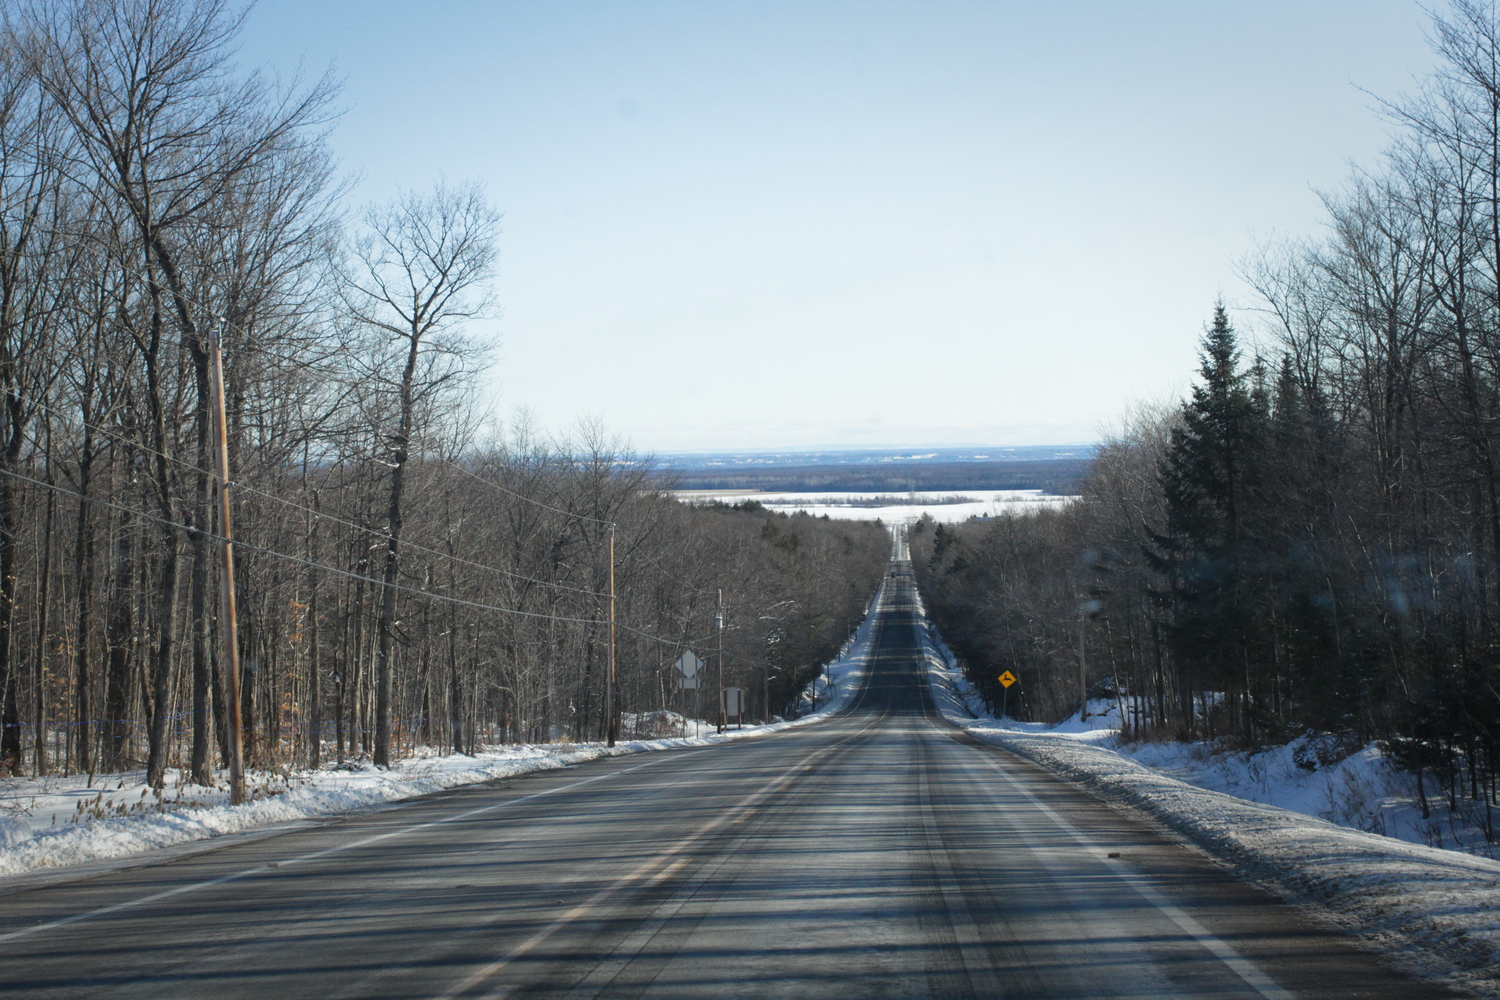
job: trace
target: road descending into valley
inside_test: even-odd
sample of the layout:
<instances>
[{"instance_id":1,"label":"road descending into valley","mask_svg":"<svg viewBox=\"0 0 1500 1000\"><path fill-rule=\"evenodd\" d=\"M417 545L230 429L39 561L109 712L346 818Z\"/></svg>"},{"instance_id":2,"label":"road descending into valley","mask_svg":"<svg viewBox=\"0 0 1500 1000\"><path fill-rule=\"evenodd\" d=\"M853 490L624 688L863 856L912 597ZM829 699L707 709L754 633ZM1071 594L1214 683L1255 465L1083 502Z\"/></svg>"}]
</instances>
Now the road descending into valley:
<instances>
[{"instance_id":1,"label":"road descending into valley","mask_svg":"<svg viewBox=\"0 0 1500 1000\"><path fill-rule=\"evenodd\" d=\"M1227 875L1203 857L1014 756L973 742L937 718L918 665L911 583L902 563L895 563L878 616L873 677L854 708L824 723L716 747L634 755L419 799L379 812L132 868L38 884L0 882L0 996L64 998L366 998L633 997L698 999L723 997L1288 998L1439 998L1457 994L1398 976L1339 934Z\"/></svg>"}]
</instances>

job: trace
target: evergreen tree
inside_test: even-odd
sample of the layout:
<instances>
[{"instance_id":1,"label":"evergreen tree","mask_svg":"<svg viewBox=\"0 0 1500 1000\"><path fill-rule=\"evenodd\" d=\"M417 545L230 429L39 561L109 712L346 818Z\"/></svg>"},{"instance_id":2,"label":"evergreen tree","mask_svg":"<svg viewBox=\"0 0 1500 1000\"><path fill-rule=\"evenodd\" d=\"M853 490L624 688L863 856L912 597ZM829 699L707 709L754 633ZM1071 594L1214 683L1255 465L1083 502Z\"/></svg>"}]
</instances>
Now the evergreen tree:
<instances>
[{"instance_id":1,"label":"evergreen tree","mask_svg":"<svg viewBox=\"0 0 1500 1000\"><path fill-rule=\"evenodd\" d=\"M1179 707L1183 729L1195 728L1194 696L1203 691L1235 692L1240 698L1227 701L1236 729L1251 731L1251 666L1263 632L1255 618L1264 608L1264 588L1252 585L1260 567L1261 538L1254 517L1270 408L1260 367L1243 371L1237 337L1221 302L1200 346L1200 384L1194 386L1157 475L1166 501L1166 529L1153 538L1159 548L1152 558L1169 583L1164 599L1170 610L1170 643L1179 672Z\"/></svg>"}]
</instances>

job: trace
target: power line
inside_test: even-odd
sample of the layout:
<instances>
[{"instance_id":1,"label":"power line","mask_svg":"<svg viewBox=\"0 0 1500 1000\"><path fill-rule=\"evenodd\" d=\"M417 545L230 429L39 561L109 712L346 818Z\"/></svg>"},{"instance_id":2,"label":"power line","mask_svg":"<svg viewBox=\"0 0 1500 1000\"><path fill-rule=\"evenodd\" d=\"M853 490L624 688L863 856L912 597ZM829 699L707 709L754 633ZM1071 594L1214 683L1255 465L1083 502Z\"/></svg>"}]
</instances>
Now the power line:
<instances>
[{"instance_id":1,"label":"power line","mask_svg":"<svg viewBox=\"0 0 1500 1000\"><path fill-rule=\"evenodd\" d=\"M616 522L596 518L560 509L524 496L479 475L450 460L442 459L441 461L476 480L505 494L565 516L609 526L614 526ZM616 621L617 628L649 639L656 642L686 649L697 643L707 640L707 636L685 642L666 639ZM703 593L700 589L677 578L660 567L660 560L645 563L656 566L667 578L697 593Z\"/></svg>"},{"instance_id":2,"label":"power line","mask_svg":"<svg viewBox=\"0 0 1500 1000\"><path fill-rule=\"evenodd\" d=\"M220 535L83 493L4 469L0 469L0 474L92 504L142 518L149 521L191 532L196 531L211 539L222 543L226 540ZM420 597L431 598L477 609L529 618L592 625L609 625L606 620L553 615L482 603L394 583L392 588ZM324 570L340 576L385 587L382 580L239 540L230 543L236 547L307 567ZM695 640L683 642L655 635L643 630L617 623L617 627L646 639L662 644L682 648L689 648Z\"/></svg>"},{"instance_id":3,"label":"power line","mask_svg":"<svg viewBox=\"0 0 1500 1000\"><path fill-rule=\"evenodd\" d=\"M403 547L426 553L489 572L522 580L528 583L600 598L601 593L535 578L535 574L528 575L491 566L438 550L403 538L400 543ZM265 490L235 480L228 483L232 488L266 498L328 521L387 540L392 538L388 531L359 524L326 512L319 511ZM161 458L202 475L211 475L193 462L159 451L145 444L114 433L102 426L79 420L79 424L117 442ZM32 403L35 408L48 413L56 412L44 403ZM33 444L40 449L44 446L33 436ZM15 390L11 389L6 391L13 395Z\"/></svg>"},{"instance_id":4,"label":"power line","mask_svg":"<svg viewBox=\"0 0 1500 1000\"><path fill-rule=\"evenodd\" d=\"M548 615L483 604L392 583L394 588L417 595L431 597L485 610L533 618L588 624L608 624L599 620ZM201 530L21 475L9 470L0 469L7 476L99 505L188 531ZM573 519L607 525L615 522L555 507L508 489L444 458L444 463L470 477L518 500ZM233 543L246 549L350 578L384 586L384 581L241 541ZM499 574L521 578L541 585L597 597L603 596L595 592L544 581L477 563L414 543L404 543L413 548ZM244 484L230 483L235 487L270 498L321 517L389 539L389 533L347 522L332 515L310 509ZM103 428L80 421L101 434L205 475L195 464L155 450L140 442L120 438ZM183 292L181 297L203 311L209 319L244 334L244 327L226 320L195 294ZM690 644L660 637L636 628L616 623L623 630L658 643L684 648ZM263 349L242 342L235 349L248 354L280 360ZM121 261L118 266L139 280L143 279L144 272ZM43 403L33 402L33 406L48 412L53 411ZM221 541L220 536L204 533Z\"/></svg>"},{"instance_id":5,"label":"power line","mask_svg":"<svg viewBox=\"0 0 1500 1000\"><path fill-rule=\"evenodd\" d=\"M506 488L467 469L448 459L440 459L444 463L451 466L464 474L501 492L544 509L575 519L589 521L608 526L613 525L615 522L564 510L538 501Z\"/></svg>"},{"instance_id":6,"label":"power line","mask_svg":"<svg viewBox=\"0 0 1500 1000\"><path fill-rule=\"evenodd\" d=\"M608 525L614 522L560 509L507 489L470 471L444 458L445 463L472 477L522 501L568 517ZM225 319L208 304L196 295L183 291L179 296L184 300L191 303L204 313L210 322L216 322L226 328L234 329L244 335L244 327ZM280 357L264 349L242 342L235 346L235 351L265 357L270 356L272 360L281 361ZM144 270L120 260L119 268L139 280L151 280ZM182 461L163 455L171 461ZM173 290L172 295L177 296L178 292ZM36 403L39 408L44 404Z\"/></svg>"},{"instance_id":7,"label":"power line","mask_svg":"<svg viewBox=\"0 0 1500 1000\"><path fill-rule=\"evenodd\" d=\"M191 532L198 532L211 539L222 543L227 540L216 533L187 525L59 486L19 474L10 470L0 469L0 474L90 503L142 518L160 524ZM525 617L593 625L608 625L606 621L522 611L518 609L480 603L431 591L421 590L392 582L391 588L422 597L432 598L484 610ZM237 547L311 568L321 569L334 574L380 586L386 585L382 580L235 539L231 544ZM670 644L672 640L659 640Z\"/></svg>"}]
</instances>

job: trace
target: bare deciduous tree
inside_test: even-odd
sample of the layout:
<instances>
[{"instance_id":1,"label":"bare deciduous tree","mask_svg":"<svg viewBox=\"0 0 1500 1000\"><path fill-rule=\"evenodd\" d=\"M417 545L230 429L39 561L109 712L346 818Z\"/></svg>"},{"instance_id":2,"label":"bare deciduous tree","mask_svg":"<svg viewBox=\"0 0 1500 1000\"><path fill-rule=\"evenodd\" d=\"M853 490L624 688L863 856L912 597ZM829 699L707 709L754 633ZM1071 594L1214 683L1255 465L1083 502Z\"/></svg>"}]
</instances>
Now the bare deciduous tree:
<instances>
[{"instance_id":1,"label":"bare deciduous tree","mask_svg":"<svg viewBox=\"0 0 1500 1000\"><path fill-rule=\"evenodd\" d=\"M377 338L372 374L396 394L394 425L385 429L385 461L390 467L385 550L378 629L374 762L381 767L390 762L392 662L406 473L419 411L436 403L438 395L470 374L475 349L458 334L463 322L479 317L491 302L486 284L493 274L497 255L495 240L499 219L477 185L450 186L441 181L430 194L406 193L388 205L370 208L364 218L366 232L355 244L352 264L346 274L346 300L356 321Z\"/></svg>"}]
</instances>

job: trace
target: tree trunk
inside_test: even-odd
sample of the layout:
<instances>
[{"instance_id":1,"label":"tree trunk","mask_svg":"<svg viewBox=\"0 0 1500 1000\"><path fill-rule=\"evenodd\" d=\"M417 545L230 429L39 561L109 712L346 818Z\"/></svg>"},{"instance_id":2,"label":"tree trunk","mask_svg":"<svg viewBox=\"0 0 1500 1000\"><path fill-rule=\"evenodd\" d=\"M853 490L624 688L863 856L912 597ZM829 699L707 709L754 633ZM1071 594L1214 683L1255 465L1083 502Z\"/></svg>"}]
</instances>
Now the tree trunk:
<instances>
[{"instance_id":1,"label":"tree trunk","mask_svg":"<svg viewBox=\"0 0 1500 1000\"><path fill-rule=\"evenodd\" d=\"M391 655L394 644L395 607L402 519L402 507L405 469L408 458L414 406L414 385L420 342L419 332L414 328L410 334L408 355L401 384L399 429L392 442L392 467L387 529L388 541L384 571L378 637L376 688L376 730L373 763L386 768L390 762L392 661Z\"/></svg>"},{"instance_id":2,"label":"tree trunk","mask_svg":"<svg viewBox=\"0 0 1500 1000\"><path fill-rule=\"evenodd\" d=\"M49 615L51 599L50 595L52 575L52 543L56 496L54 490L48 490L44 523L42 558L39 567L37 642L34 669L35 702L34 709L34 723L36 738L34 760L34 767L37 778L45 775L48 770L45 733L46 713L46 660L49 643ZM52 482L49 457L47 481Z\"/></svg>"},{"instance_id":3,"label":"tree trunk","mask_svg":"<svg viewBox=\"0 0 1500 1000\"><path fill-rule=\"evenodd\" d=\"M0 774L18 774L21 763L20 727L16 693L16 678L12 662L14 610L16 591L16 553L18 538L17 512L18 490L13 479L4 476L0 484L0 699L3 703L0 716L3 733L0 737Z\"/></svg>"},{"instance_id":4,"label":"tree trunk","mask_svg":"<svg viewBox=\"0 0 1500 1000\"><path fill-rule=\"evenodd\" d=\"M308 766L315 771L321 766L321 721L322 709L321 670L319 659L319 619L318 582L315 570L310 570L308 610L308 669L309 691L308 726Z\"/></svg>"},{"instance_id":5,"label":"tree trunk","mask_svg":"<svg viewBox=\"0 0 1500 1000\"><path fill-rule=\"evenodd\" d=\"M77 584L76 634L74 642L76 737L78 769L85 773L93 773L91 718L92 710L91 677L89 650L94 594L95 541L90 506L86 499L78 502L74 560L74 573ZM92 460L91 439L86 429L83 456L80 466L80 492L87 495L89 487L89 471Z\"/></svg>"},{"instance_id":6,"label":"tree trunk","mask_svg":"<svg viewBox=\"0 0 1500 1000\"><path fill-rule=\"evenodd\" d=\"M126 514L117 529L111 589L111 605L106 627L107 667L105 699L105 733L103 770L111 772L123 770L129 733L129 708L134 699L132 690L134 650L136 627L132 588L135 581L136 567L130 517Z\"/></svg>"}]
</instances>

